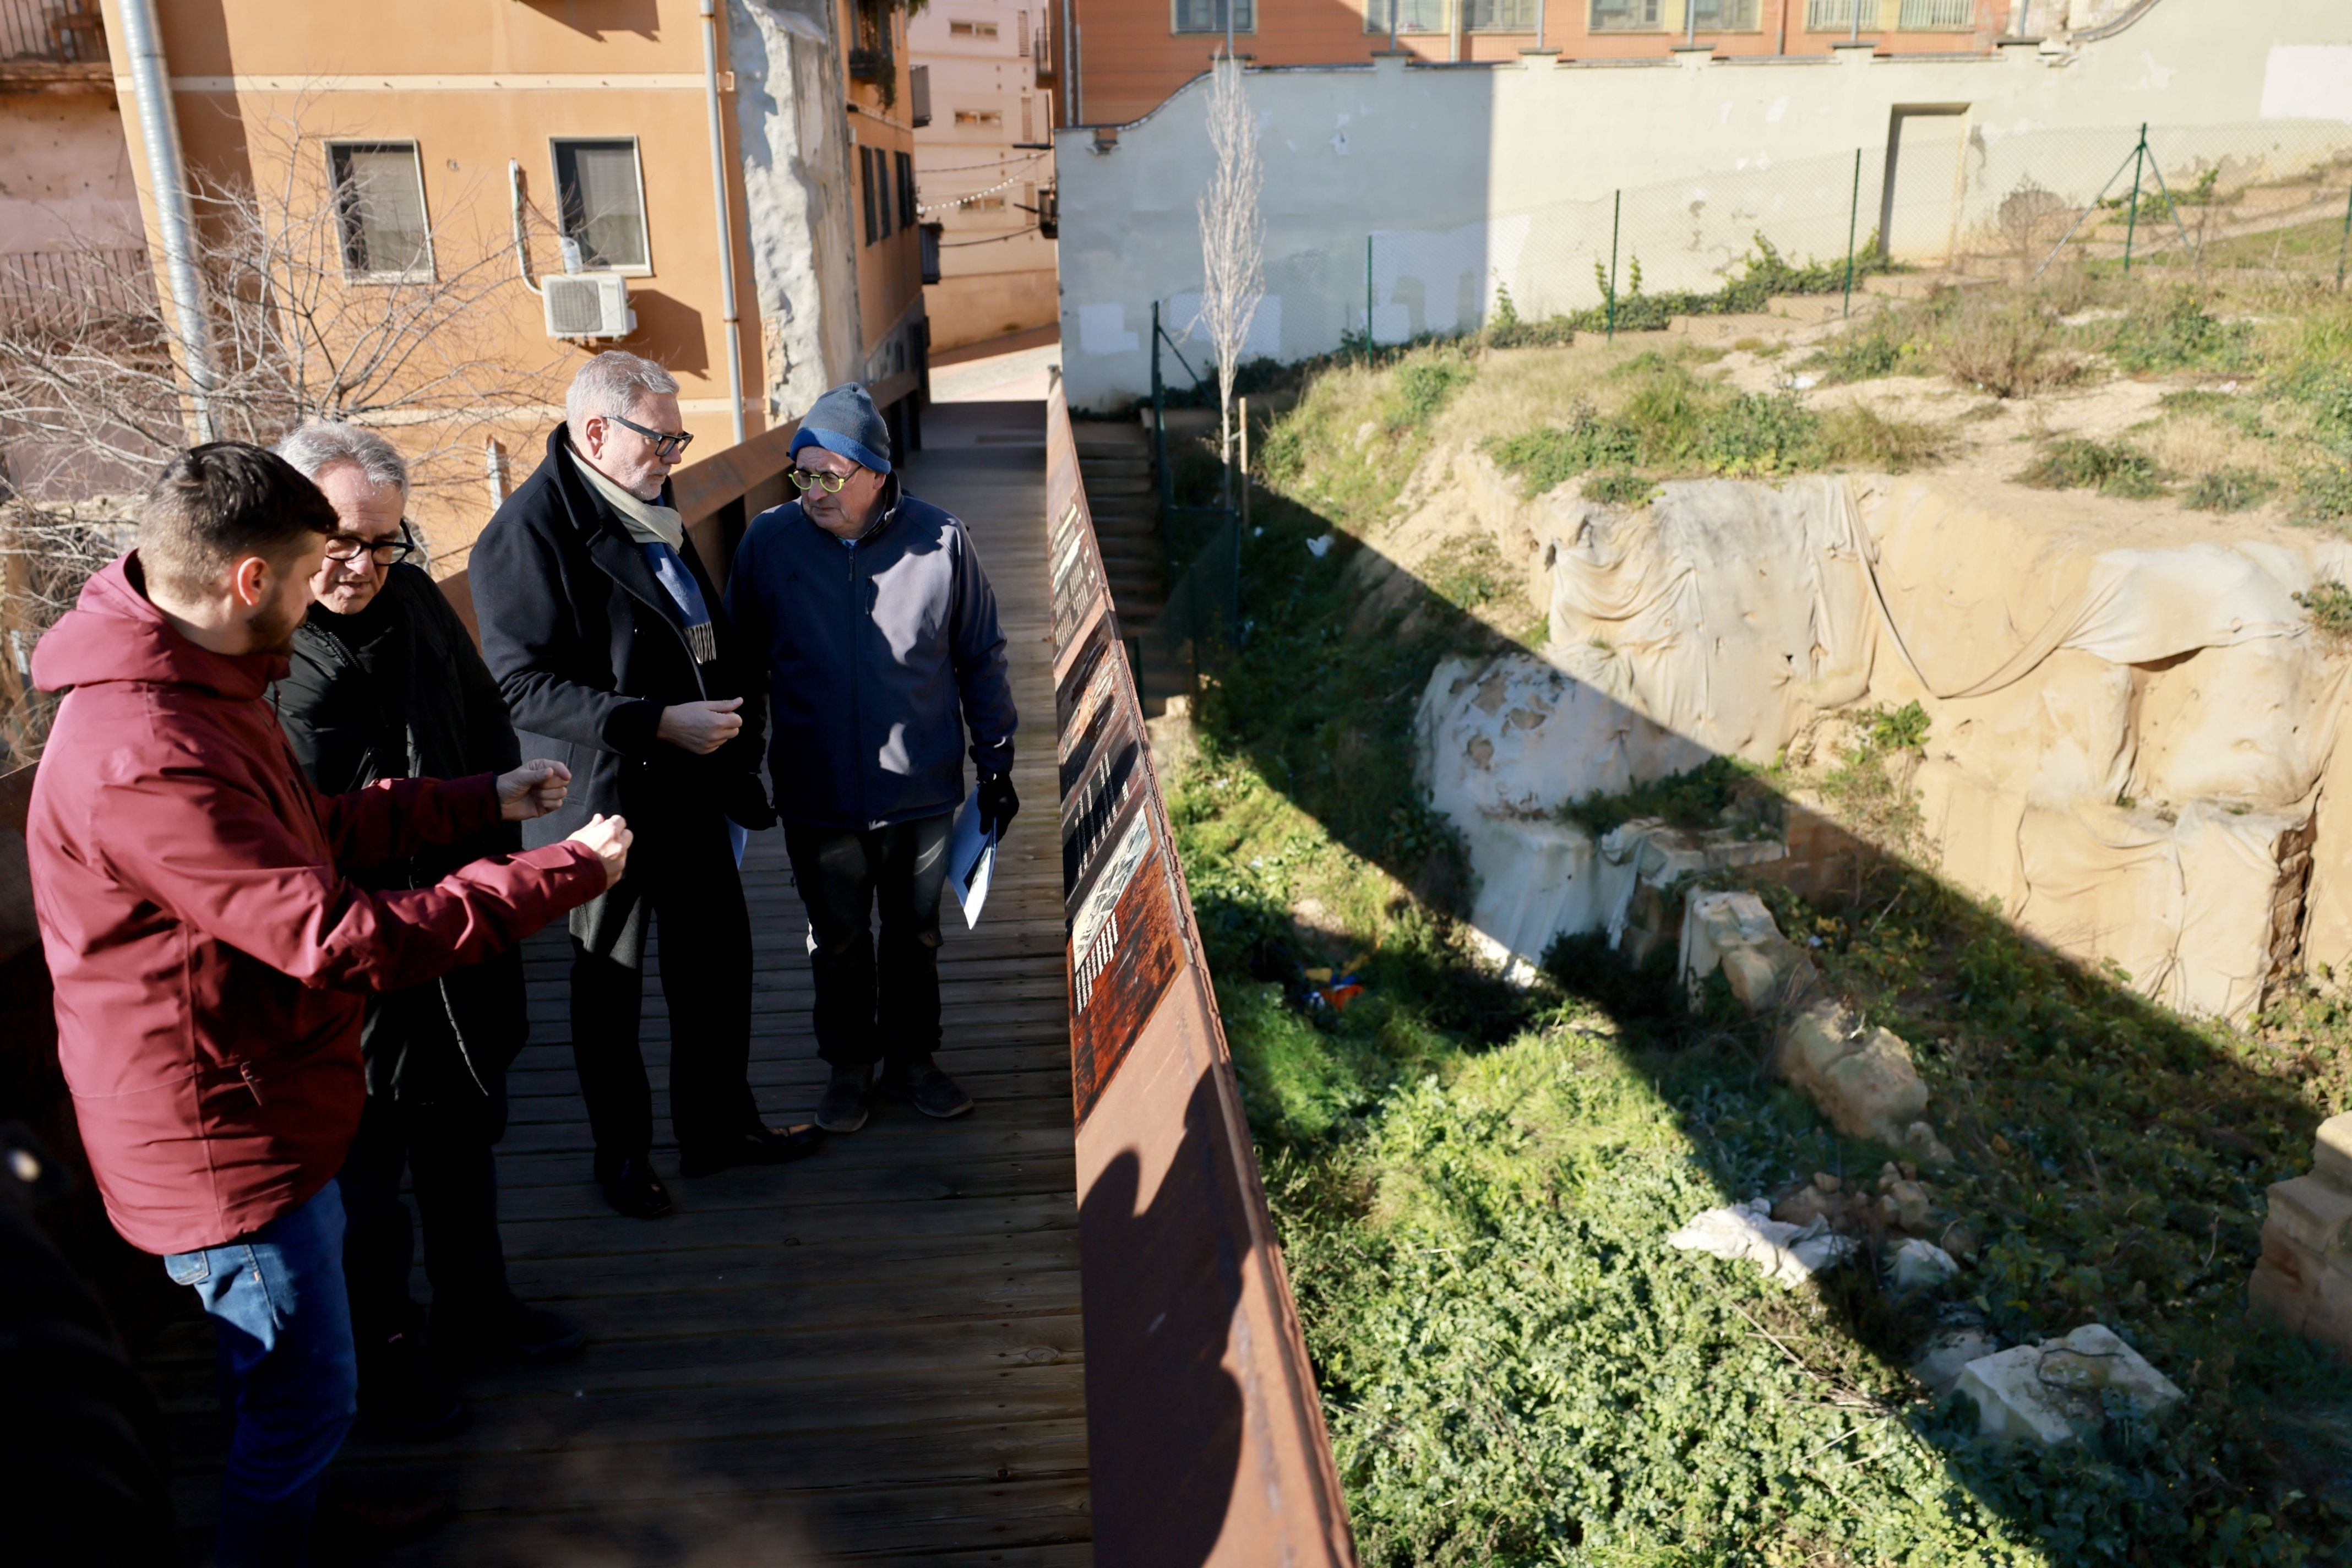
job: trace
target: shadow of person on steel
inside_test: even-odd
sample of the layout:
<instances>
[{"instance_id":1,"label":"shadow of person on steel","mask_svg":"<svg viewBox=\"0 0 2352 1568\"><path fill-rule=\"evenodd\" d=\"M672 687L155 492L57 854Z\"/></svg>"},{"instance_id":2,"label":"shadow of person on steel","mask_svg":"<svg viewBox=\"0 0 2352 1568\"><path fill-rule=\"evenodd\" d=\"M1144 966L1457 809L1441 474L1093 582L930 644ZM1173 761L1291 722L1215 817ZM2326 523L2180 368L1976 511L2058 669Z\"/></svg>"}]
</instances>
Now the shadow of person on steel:
<instances>
[{"instance_id":1,"label":"shadow of person on steel","mask_svg":"<svg viewBox=\"0 0 2352 1568\"><path fill-rule=\"evenodd\" d=\"M1241 1387L1222 1363L1242 1289L1244 1258L1221 1216L1241 1203L1211 1073L1202 1073L1188 1100L1181 1142L1140 1212L1141 1159L1131 1147L1117 1155L1088 1189L1081 1212L1085 1341L1088 1385L1088 1443L1096 1539L1129 1543L1124 1568L1191 1568L1206 1561L1222 1531L1240 1466L1243 1408Z\"/></svg>"}]
</instances>

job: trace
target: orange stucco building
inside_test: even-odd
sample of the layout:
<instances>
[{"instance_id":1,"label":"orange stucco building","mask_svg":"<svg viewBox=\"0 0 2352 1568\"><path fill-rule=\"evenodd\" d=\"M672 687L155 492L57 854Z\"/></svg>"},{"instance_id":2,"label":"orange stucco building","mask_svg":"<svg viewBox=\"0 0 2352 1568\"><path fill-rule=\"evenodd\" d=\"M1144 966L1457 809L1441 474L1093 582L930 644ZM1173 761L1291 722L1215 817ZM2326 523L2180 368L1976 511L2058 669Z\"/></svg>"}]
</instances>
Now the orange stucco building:
<instances>
[{"instance_id":1,"label":"orange stucco building","mask_svg":"<svg viewBox=\"0 0 2352 1568\"><path fill-rule=\"evenodd\" d=\"M1565 64L1663 57L1681 48L1702 48L1725 58L1820 54L1861 41L1884 53L1983 53L2013 25L2016 0L1055 0L1055 45L1065 66L1061 118L1068 124L1117 125L1142 117L1202 70L1226 47L1229 22L1234 52L1259 67L1360 62L1393 49L1427 62L1475 64L1548 53Z\"/></svg>"},{"instance_id":2,"label":"orange stucco building","mask_svg":"<svg viewBox=\"0 0 2352 1568\"><path fill-rule=\"evenodd\" d=\"M392 11L289 0L150 4L198 229L233 222L215 197L241 192L298 231L325 235L317 351L329 360L409 298L461 297L413 363L384 374L354 415L439 465L415 502L439 571L456 570L499 494L534 465L573 366L614 346L653 357L677 373L698 458L796 416L824 386L853 379L879 384L905 420L919 400L927 336L914 212L904 0L766 0L750 6L685 0L412 0ZM114 210L75 226L148 248L162 297L172 298L153 163L144 140L121 1L23 0L36 10L89 11L83 52L107 63L48 91L83 95L79 159ZM548 290L567 271L591 274L607 292L583 319L578 289ZM408 400L399 376L454 376L438 393ZM63 231L39 242L58 257L88 240Z\"/></svg>"}]
</instances>

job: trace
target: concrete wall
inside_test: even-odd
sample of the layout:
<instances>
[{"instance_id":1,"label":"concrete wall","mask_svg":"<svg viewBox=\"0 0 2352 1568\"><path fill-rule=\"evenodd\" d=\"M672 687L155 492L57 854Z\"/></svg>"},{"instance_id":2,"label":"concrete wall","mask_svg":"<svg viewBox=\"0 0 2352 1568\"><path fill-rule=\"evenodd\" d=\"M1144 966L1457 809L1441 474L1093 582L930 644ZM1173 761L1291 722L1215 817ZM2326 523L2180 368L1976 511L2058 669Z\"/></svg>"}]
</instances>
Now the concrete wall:
<instances>
[{"instance_id":1,"label":"concrete wall","mask_svg":"<svg viewBox=\"0 0 2352 1568\"><path fill-rule=\"evenodd\" d=\"M1056 276L1050 268L998 273L977 273L946 279L926 289L927 310L934 328L933 350L950 349L1051 324L1055 321L1060 301Z\"/></svg>"},{"instance_id":2,"label":"concrete wall","mask_svg":"<svg viewBox=\"0 0 2352 1568\"><path fill-rule=\"evenodd\" d=\"M1651 289L1711 286L1738 267L1759 230L1794 255L1842 256L1850 220L1866 237L1881 218L1889 132L1898 108L1958 110L1934 122L1906 119L1914 162L1898 169L1894 229L1906 246L1937 245L1997 223L1999 205L2028 180L2066 203L2087 201L2150 121L2165 166L2307 161L2352 144L2352 8L2336 0L2277 0L2252 17L2228 0L2166 0L2114 37L2068 49L2009 46L1981 58L1894 58L1850 49L1832 60L1717 61L1698 53L1656 67L1419 68L1391 57L1360 67L1252 71L1248 81L1261 126L1268 290L1250 351L1290 361L1331 350L1368 323L1381 341L1475 327L1505 283L1523 315L1578 308L1600 298L1592 263L1609 261L1612 216ZM1195 200L1211 174L1199 81L1105 144L1082 129L1058 132L1066 374L1073 404L1106 409L1147 393L1149 313L1155 300L1179 327L1196 310L1201 268ZM1917 178L1921 158L1940 158L1943 178ZM1864 153L1856 217L1855 151Z\"/></svg>"},{"instance_id":3,"label":"concrete wall","mask_svg":"<svg viewBox=\"0 0 2352 1568\"><path fill-rule=\"evenodd\" d=\"M79 247L136 248L143 244L142 226L120 114L110 91L86 93L11 93L0 96L0 254L64 251Z\"/></svg>"}]
</instances>

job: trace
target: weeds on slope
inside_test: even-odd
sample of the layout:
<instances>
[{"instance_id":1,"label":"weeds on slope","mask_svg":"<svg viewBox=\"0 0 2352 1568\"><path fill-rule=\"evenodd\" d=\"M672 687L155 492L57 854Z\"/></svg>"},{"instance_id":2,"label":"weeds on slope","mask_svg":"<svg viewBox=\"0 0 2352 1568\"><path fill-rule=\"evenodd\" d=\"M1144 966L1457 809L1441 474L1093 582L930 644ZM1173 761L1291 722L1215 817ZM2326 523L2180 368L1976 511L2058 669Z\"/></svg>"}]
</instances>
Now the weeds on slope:
<instances>
[{"instance_id":1,"label":"weeds on slope","mask_svg":"<svg viewBox=\"0 0 2352 1568\"><path fill-rule=\"evenodd\" d=\"M1486 447L1500 465L1518 475L1527 494L1535 496L1589 471L1610 476L1605 500L1643 492L1658 479L1704 476L1768 477L1846 466L1902 470L1937 456L1941 443L1931 428L1857 405L1819 413L1789 393L1744 394L1700 374L1688 358L1652 351L1636 356L1611 370L1596 388L1608 408L1589 401L1572 410L1565 423L1490 441Z\"/></svg>"},{"instance_id":2,"label":"weeds on slope","mask_svg":"<svg viewBox=\"0 0 2352 1568\"><path fill-rule=\"evenodd\" d=\"M1832 986L1912 1041L1960 1164L1936 1180L1976 1259L1952 1287L1895 1310L1861 1267L1790 1294L1741 1268L1664 1248L1662 1236L1696 1210L1821 1172L1871 1173L1888 1152L1839 1137L1764 1070L1762 1043L1747 1026L1682 1011L1667 972L1627 973L1594 942L1562 944L1547 978L1524 991L1501 984L1454 921L1467 894L1460 847L1412 784L1412 711L1438 657L1507 646L1475 617L1494 580L1465 556L1400 597L1381 590L1370 544L1428 439L1424 424L1390 439L1396 379L1357 367L1318 380L1271 434L1276 484L1243 556L1248 640L1200 700L1200 759L1174 783L1171 809L1367 1563L2294 1563L2335 1560L2352 1542L2340 1501L2352 1384L2326 1357L2239 1321L2264 1182L2303 1168L2314 1121L2352 1091L2352 1002L2308 1000L2293 1052L2181 1022L2042 952L1923 873L1882 864L1848 898L1809 903L1765 886L1784 930L1810 944ZM1932 1406L1903 1372L1923 1332L1950 1317L2028 1341L2097 1319L2125 1333L2190 1394L2181 1415L2152 1430L2117 1421L2088 1443L2043 1454L1979 1445L1965 1409ZM1876 764L1923 743L1925 713L1900 708L1867 717L1851 745ZM1694 819L1757 784L1721 770L1667 787ZM1313 1000L1323 970L1352 972L1370 988L1343 1011ZM1598 817L1659 805L1591 803Z\"/></svg>"}]
</instances>

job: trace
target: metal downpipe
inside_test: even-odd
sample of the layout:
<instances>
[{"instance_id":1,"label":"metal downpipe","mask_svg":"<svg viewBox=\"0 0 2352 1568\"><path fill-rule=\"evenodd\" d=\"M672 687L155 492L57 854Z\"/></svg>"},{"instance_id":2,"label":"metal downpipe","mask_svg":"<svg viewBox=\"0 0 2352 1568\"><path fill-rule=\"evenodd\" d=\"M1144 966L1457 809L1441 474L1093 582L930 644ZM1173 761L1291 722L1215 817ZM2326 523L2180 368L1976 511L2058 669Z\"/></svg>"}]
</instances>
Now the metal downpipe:
<instances>
[{"instance_id":1,"label":"metal downpipe","mask_svg":"<svg viewBox=\"0 0 2352 1568\"><path fill-rule=\"evenodd\" d=\"M747 437L731 220L719 77L716 0L700 0L709 129L721 289L721 311L726 350L733 441L740 446Z\"/></svg>"},{"instance_id":2,"label":"metal downpipe","mask_svg":"<svg viewBox=\"0 0 2352 1568\"><path fill-rule=\"evenodd\" d=\"M152 0L121 0L120 10L123 40L144 151L184 369L188 378L194 424L199 442L215 439L211 405L215 369L201 278L196 262L193 216L184 170L184 158L171 91L169 74Z\"/></svg>"}]
</instances>

